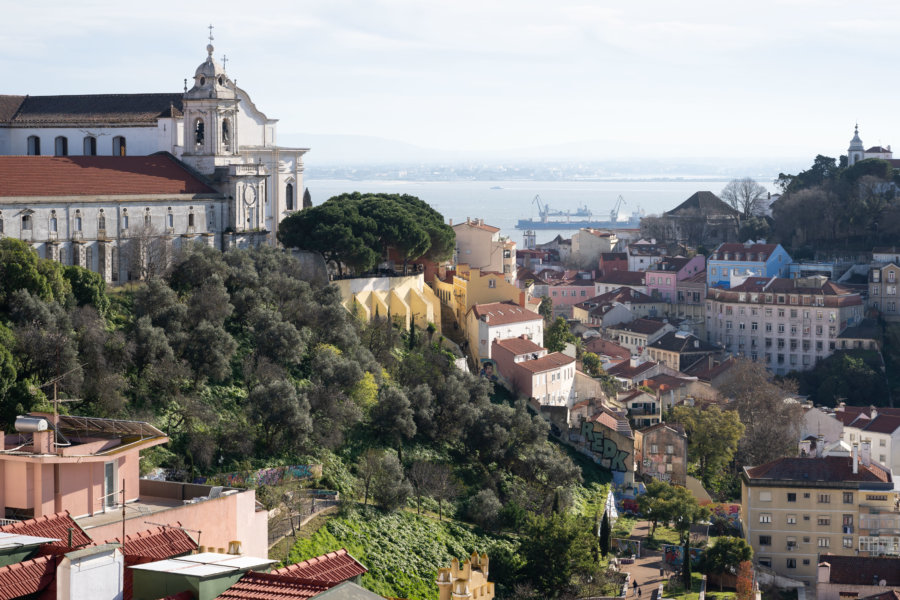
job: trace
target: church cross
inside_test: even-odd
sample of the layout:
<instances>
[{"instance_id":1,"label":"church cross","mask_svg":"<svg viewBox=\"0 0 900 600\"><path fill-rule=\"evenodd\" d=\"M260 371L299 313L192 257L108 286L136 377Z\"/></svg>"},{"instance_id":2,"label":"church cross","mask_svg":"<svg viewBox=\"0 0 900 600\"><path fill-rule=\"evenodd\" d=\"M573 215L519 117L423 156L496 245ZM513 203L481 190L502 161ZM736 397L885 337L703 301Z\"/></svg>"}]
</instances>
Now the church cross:
<instances>
[{"instance_id":1,"label":"church cross","mask_svg":"<svg viewBox=\"0 0 900 600\"><path fill-rule=\"evenodd\" d=\"M212 30L213 32L214 27L211 23L208 27L208 28L210 31L209 37L209 41L212 42L214 40Z\"/></svg>"},{"instance_id":2,"label":"church cross","mask_svg":"<svg viewBox=\"0 0 900 600\"><path fill-rule=\"evenodd\" d=\"M223 66L223 70L226 69L227 69L227 61L228 63L227 55L225 55L223 54L222 60Z\"/></svg>"}]
</instances>

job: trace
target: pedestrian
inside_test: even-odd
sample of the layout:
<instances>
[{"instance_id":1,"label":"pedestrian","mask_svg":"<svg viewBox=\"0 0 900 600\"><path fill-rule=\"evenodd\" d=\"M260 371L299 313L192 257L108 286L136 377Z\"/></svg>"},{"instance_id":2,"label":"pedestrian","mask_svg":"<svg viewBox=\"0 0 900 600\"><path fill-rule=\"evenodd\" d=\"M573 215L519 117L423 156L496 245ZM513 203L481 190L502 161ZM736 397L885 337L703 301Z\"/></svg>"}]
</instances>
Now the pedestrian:
<instances>
[{"instance_id":1,"label":"pedestrian","mask_svg":"<svg viewBox=\"0 0 900 600\"><path fill-rule=\"evenodd\" d=\"M642 595L642 591L639 587L637 592L639 599Z\"/></svg>"},{"instance_id":2,"label":"pedestrian","mask_svg":"<svg viewBox=\"0 0 900 600\"><path fill-rule=\"evenodd\" d=\"M637 579L633 580L633 590L636 594L638 588L638 584L636 580Z\"/></svg>"}]
</instances>

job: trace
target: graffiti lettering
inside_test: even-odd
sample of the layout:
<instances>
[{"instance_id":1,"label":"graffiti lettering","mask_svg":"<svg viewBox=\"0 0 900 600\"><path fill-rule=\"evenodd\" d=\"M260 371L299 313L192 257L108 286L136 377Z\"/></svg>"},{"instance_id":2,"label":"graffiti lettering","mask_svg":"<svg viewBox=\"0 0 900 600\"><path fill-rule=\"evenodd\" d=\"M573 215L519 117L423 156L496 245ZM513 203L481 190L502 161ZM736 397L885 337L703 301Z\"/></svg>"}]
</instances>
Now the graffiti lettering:
<instances>
[{"instance_id":1,"label":"graffiti lettering","mask_svg":"<svg viewBox=\"0 0 900 600\"><path fill-rule=\"evenodd\" d=\"M603 432L595 431L593 423L586 421L582 423L581 434L589 445L590 451L601 456L597 457L602 460L604 465L608 463L608 467L611 471L626 472L625 460L630 454L625 451L619 450L617 444L613 439L604 437Z\"/></svg>"}]
</instances>

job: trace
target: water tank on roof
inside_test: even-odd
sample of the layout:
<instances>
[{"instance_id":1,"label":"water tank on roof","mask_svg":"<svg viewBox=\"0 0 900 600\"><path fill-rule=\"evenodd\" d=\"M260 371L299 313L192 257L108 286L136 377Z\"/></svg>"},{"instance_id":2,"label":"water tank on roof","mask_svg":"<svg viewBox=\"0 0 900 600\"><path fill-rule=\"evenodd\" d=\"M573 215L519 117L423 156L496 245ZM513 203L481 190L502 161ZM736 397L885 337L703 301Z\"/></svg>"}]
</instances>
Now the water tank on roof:
<instances>
[{"instance_id":1,"label":"water tank on roof","mask_svg":"<svg viewBox=\"0 0 900 600\"><path fill-rule=\"evenodd\" d=\"M21 416L17 416L15 423L15 430L18 432L36 432L48 430L49 425L46 419L35 417Z\"/></svg>"}]
</instances>

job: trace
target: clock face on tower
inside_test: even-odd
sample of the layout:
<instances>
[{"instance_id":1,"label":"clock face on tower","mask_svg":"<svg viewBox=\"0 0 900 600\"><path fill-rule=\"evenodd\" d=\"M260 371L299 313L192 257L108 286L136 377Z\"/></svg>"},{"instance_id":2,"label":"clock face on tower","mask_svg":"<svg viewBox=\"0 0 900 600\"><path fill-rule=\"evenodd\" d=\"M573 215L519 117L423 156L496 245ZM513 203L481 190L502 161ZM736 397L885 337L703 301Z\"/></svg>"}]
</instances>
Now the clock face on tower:
<instances>
[{"instance_id":1,"label":"clock face on tower","mask_svg":"<svg viewBox=\"0 0 900 600\"><path fill-rule=\"evenodd\" d=\"M245 186L244 191L243 198L246 205L254 205L257 200L257 191L255 187L251 186Z\"/></svg>"}]
</instances>

